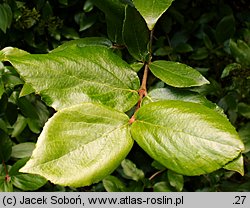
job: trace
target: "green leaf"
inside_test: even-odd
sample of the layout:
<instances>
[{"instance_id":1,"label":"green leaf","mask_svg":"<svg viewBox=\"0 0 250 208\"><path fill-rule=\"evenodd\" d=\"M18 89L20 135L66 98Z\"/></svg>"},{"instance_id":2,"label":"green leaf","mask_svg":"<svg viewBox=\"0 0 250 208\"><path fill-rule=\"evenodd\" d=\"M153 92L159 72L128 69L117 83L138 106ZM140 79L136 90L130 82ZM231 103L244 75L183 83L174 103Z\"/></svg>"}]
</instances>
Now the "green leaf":
<instances>
[{"instance_id":1,"label":"green leaf","mask_svg":"<svg viewBox=\"0 0 250 208\"><path fill-rule=\"evenodd\" d=\"M26 143L21 143L13 146L12 149L11 157L18 158L30 157L32 153L35 148L35 143L29 142L24 142Z\"/></svg>"},{"instance_id":2,"label":"green leaf","mask_svg":"<svg viewBox=\"0 0 250 208\"><path fill-rule=\"evenodd\" d=\"M247 118L250 118L250 105L243 103L238 103L238 112L243 116Z\"/></svg>"},{"instance_id":3,"label":"green leaf","mask_svg":"<svg viewBox=\"0 0 250 208\"><path fill-rule=\"evenodd\" d=\"M30 174L24 174L19 172L20 168L23 167L29 158L24 158L22 159L17 161L11 168L9 172L11 179L12 184L18 188L24 191L33 191L38 189L47 183L47 180L44 178L38 175Z\"/></svg>"},{"instance_id":4,"label":"green leaf","mask_svg":"<svg viewBox=\"0 0 250 208\"><path fill-rule=\"evenodd\" d=\"M8 60L14 66L24 79L26 83L31 85L36 91L36 93L40 94L47 105L51 106L57 110L61 109L84 102L94 102L106 105L122 111L127 111L137 103L138 99L139 79L137 75L128 64L106 47L90 45L92 46L79 47L78 45L73 44L63 49L57 49L48 54L28 54L16 48L6 48L2 50L4 54L3 60Z\"/></svg>"},{"instance_id":5,"label":"green leaf","mask_svg":"<svg viewBox=\"0 0 250 208\"><path fill-rule=\"evenodd\" d=\"M154 102L165 100L177 100L189 102L199 103L203 105L212 109L215 109L221 112L223 111L215 104L208 100L202 95L199 94L199 93L181 89L172 88L168 87L170 88L160 88L154 89L151 91L143 98L142 105L145 105L149 103Z\"/></svg>"},{"instance_id":6,"label":"green leaf","mask_svg":"<svg viewBox=\"0 0 250 208\"><path fill-rule=\"evenodd\" d=\"M239 129L239 134L244 143L245 147L245 149L244 153L250 152L250 123L248 122Z\"/></svg>"},{"instance_id":7,"label":"green leaf","mask_svg":"<svg viewBox=\"0 0 250 208\"><path fill-rule=\"evenodd\" d=\"M168 9L174 0L146 0L148 1L142 0L133 0L133 2L137 10L138 10L145 20L150 31L151 30L154 28L154 26L163 13Z\"/></svg>"},{"instance_id":8,"label":"green leaf","mask_svg":"<svg viewBox=\"0 0 250 208\"><path fill-rule=\"evenodd\" d=\"M236 42L235 42L232 40L230 40L230 49L232 54L235 58L237 62L241 64L246 66L250 66L250 46L245 42L241 40L239 40Z\"/></svg>"},{"instance_id":9,"label":"green leaf","mask_svg":"<svg viewBox=\"0 0 250 208\"><path fill-rule=\"evenodd\" d=\"M92 0L95 5L96 6L105 13L106 20L107 26L107 30L109 39L114 42L118 44L123 44L123 38L122 33L123 23L125 16L125 5L120 2L120 0L104 0L106 1L100 0Z\"/></svg>"},{"instance_id":10,"label":"green leaf","mask_svg":"<svg viewBox=\"0 0 250 208\"><path fill-rule=\"evenodd\" d=\"M151 157L167 167L169 169L177 173L191 176L209 173L221 168L238 157L245 148L237 133L226 117L217 112L202 105L195 103L180 101L160 101L145 105L138 110L135 115L135 122L133 122L131 130L132 136L136 141Z\"/></svg>"},{"instance_id":11,"label":"green leaf","mask_svg":"<svg viewBox=\"0 0 250 208\"><path fill-rule=\"evenodd\" d=\"M8 28L9 28L11 24L12 20L12 11L9 5L5 3L1 4L0 5L0 28L5 34L7 29Z\"/></svg>"},{"instance_id":12,"label":"green leaf","mask_svg":"<svg viewBox=\"0 0 250 208\"><path fill-rule=\"evenodd\" d=\"M118 192L125 191L126 187L124 183L116 177L110 175L105 178L104 178L102 182L103 182L104 188L105 186L106 191L111 192Z\"/></svg>"},{"instance_id":13,"label":"green leaf","mask_svg":"<svg viewBox=\"0 0 250 208\"><path fill-rule=\"evenodd\" d=\"M235 32L235 20L233 16L234 15L228 15L230 16L225 16L218 24L216 28L215 34L216 36L216 40L219 42L217 43L222 43L227 40L231 38Z\"/></svg>"},{"instance_id":14,"label":"green leaf","mask_svg":"<svg viewBox=\"0 0 250 208\"><path fill-rule=\"evenodd\" d=\"M122 161L121 165L123 169L123 171L125 175L126 176L130 179L137 181L144 179L144 172L136 167L136 165L131 161L127 159L126 159Z\"/></svg>"},{"instance_id":15,"label":"green leaf","mask_svg":"<svg viewBox=\"0 0 250 208\"><path fill-rule=\"evenodd\" d=\"M160 61L155 61L151 63L149 67L151 71L155 76L163 81L167 84L174 87L184 87L199 86L210 83L199 73L199 72L191 67L187 66L187 65L176 62L159 60Z\"/></svg>"},{"instance_id":16,"label":"green leaf","mask_svg":"<svg viewBox=\"0 0 250 208\"><path fill-rule=\"evenodd\" d=\"M11 155L12 147L12 142L9 137L4 131L0 129L0 164L3 161L8 161Z\"/></svg>"},{"instance_id":17,"label":"green leaf","mask_svg":"<svg viewBox=\"0 0 250 208\"><path fill-rule=\"evenodd\" d=\"M183 175L178 174L170 170L168 170L167 174L170 185L176 189L176 190L180 192L181 191L182 191L184 184L184 180Z\"/></svg>"},{"instance_id":18,"label":"green leaf","mask_svg":"<svg viewBox=\"0 0 250 208\"><path fill-rule=\"evenodd\" d=\"M145 22L136 9L128 5L125 10L126 11L123 29L123 34L124 42L127 47L129 52L136 60L141 61L147 61L149 54L148 48L149 38L149 32L145 23Z\"/></svg>"},{"instance_id":19,"label":"green leaf","mask_svg":"<svg viewBox=\"0 0 250 208\"><path fill-rule=\"evenodd\" d=\"M34 92L35 92L35 91L32 86L26 83L25 82L20 93L19 97L22 97L30 94Z\"/></svg>"},{"instance_id":20,"label":"green leaf","mask_svg":"<svg viewBox=\"0 0 250 208\"><path fill-rule=\"evenodd\" d=\"M21 170L23 172L38 174L43 176L54 183L66 186L71 186L75 187L86 186L101 180L117 168L117 167L126 156L132 147L133 143L130 133L129 120L128 116L123 113L104 106L90 103L84 103L57 112L46 124L39 138L35 149L31 158L28 162Z\"/></svg>"},{"instance_id":21,"label":"green leaf","mask_svg":"<svg viewBox=\"0 0 250 208\"><path fill-rule=\"evenodd\" d=\"M243 177L244 173L244 159L242 155L240 153L240 156L231 162L230 162L223 167L224 169L236 171L242 175Z\"/></svg>"},{"instance_id":22,"label":"green leaf","mask_svg":"<svg viewBox=\"0 0 250 208\"><path fill-rule=\"evenodd\" d=\"M80 47L91 46L101 46L105 47L110 48L112 47L112 43L109 39L101 37L86 37L88 38L84 38L75 40L68 41L65 43L59 46L55 49L52 51L55 52L62 51L66 49L71 46L76 46L82 48Z\"/></svg>"},{"instance_id":23,"label":"green leaf","mask_svg":"<svg viewBox=\"0 0 250 208\"><path fill-rule=\"evenodd\" d=\"M20 135L27 125L27 121L25 117L24 117L20 114L19 114L17 119L14 125L13 126L13 130L11 136L14 137L18 137L16 136Z\"/></svg>"},{"instance_id":24,"label":"green leaf","mask_svg":"<svg viewBox=\"0 0 250 208\"><path fill-rule=\"evenodd\" d=\"M13 187L12 183L5 180L5 177L0 176L0 192L13 192Z\"/></svg>"},{"instance_id":25,"label":"green leaf","mask_svg":"<svg viewBox=\"0 0 250 208\"><path fill-rule=\"evenodd\" d=\"M234 63L227 65L224 69L221 75L221 78L225 78L225 77L229 76L230 72L234 71L235 70L240 70L242 68L240 64Z\"/></svg>"},{"instance_id":26,"label":"green leaf","mask_svg":"<svg viewBox=\"0 0 250 208\"><path fill-rule=\"evenodd\" d=\"M164 181L160 182L158 182L153 186L154 192L172 192L171 186L166 182Z\"/></svg>"},{"instance_id":27,"label":"green leaf","mask_svg":"<svg viewBox=\"0 0 250 208\"><path fill-rule=\"evenodd\" d=\"M5 169L1 163L0 165L0 192L13 192L13 186L9 177L7 178L6 179L6 174ZM6 167L9 172L9 169L12 167L8 166Z\"/></svg>"}]
</instances>

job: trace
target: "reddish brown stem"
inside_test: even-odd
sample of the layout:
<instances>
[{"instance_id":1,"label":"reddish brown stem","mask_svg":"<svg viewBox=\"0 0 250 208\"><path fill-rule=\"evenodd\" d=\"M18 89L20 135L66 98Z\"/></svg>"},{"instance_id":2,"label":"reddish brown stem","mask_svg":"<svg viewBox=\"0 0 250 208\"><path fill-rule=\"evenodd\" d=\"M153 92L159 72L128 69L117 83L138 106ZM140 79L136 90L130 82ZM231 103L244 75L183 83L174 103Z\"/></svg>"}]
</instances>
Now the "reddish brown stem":
<instances>
[{"instance_id":1,"label":"reddish brown stem","mask_svg":"<svg viewBox=\"0 0 250 208\"><path fill-rule=\"evenodd\" d=\"M4 168L5 174L5 181L9 182L11 178L9 175L9 173L6 165L4 161L3 159L2 164Z\"/></svg>"}]
</instances>

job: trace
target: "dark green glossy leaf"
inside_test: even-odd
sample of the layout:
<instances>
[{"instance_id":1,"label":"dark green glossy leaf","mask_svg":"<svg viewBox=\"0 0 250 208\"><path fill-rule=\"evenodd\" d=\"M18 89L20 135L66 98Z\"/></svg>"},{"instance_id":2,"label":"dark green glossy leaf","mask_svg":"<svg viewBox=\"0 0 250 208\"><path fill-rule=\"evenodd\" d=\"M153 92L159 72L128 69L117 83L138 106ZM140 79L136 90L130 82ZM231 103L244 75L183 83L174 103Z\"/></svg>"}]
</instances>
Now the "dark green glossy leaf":
<instances>
[{"instance_id":1,"label":"dark green glossy leaf","mask_svg":"<svg viewBox=\"0 0 250 208\"><path fill-rule=\"evenodd\" d=\"M16 136L20 135L27 125L27 121L25 117L24 117L20 114L19 114L17 119L14 125L13 126L13 130L11 136L14 137L18 137Z\"/></svg>"},{"instance_id":2,"label":"dark green glossy leaf","mask_svg":"<svg viewBox=\"0 0 250 208\"><path fill-rule=\"evenodd\" d=\"M125 16L125 5L120 2L122 1L118 0L104 0L106 1L100 0L92 0L95 5L101 10L105 13L106 20L107 24L107 29L108 35L110 40L118 44L123 44L123 38L122 33L123 23Z\"/></svg>"},{"instance_id":3,"label":"dark green glossy leaf","mask_svg":"<svg viewBox=\"0 0 250 208\"><path fill-rule=\"evenodd\" d=\"M144 179L144 172L136 167L136 165L131 161L127 159L126 159L122 161L121 165L123 169L123 173L126 174L124 175L130 179L137 181Z\"/></svg>"},{"instance_id":4,"label":"dark green glossy leaf","mask_svg":"<svg viewBox=\"0 0 250 208\"><path fill-rule=\"evenodd\" d=\"M247 118L250 118L250 105L249 105L245 103L238 103L238 112L243 116Z\"/></svg>"},{"instance_id":5,"label":"dark green glossy leaf","mask_svg":"<svg viewBox=\"0 0 250 208\"><path fill-rule=\"evenodd\" d=\"M147 61L149 54L148 48L149 38L149 32L148 30L145 22L136 9L130 6L126 6L126 11L123 29L123 36L126 47L127 46L128 50L130 53L136 60L141 61Z\"/></svg>"},{"instance_id":6,"label":"dark green glossy leaf","mask_svg":"<svg viewBox=\"0 0 250 208\"><path fill-rule=\"evenodd\" d=\"M108 176L104 179L102 181L104 186L106 190L106 191L111 192L118 192L125 191L126 187L124 183L116 177L114 176L108 175L110 176Z\"/></svg>"},{"instance_id":7,"label":"dark green glossy leaf","mask_svg":"<svg viewBox=\"0 0 250 208\"><path fill-rule=\"evenodd\" d=\"M11 181L14 186L24 191L33 191L38 189L47 183L47 180L44 178L38 175L30 174L24 174L19 172L19 169L25 165L29 158L24 158L22 159L17 161L11 168L9 172L9 173L11 177Z\"/></svg>"},{"instance_id":8,"label":"dark green glossy leaf","mask_svg":"<svg viewBox=\"0 0 250 208\"><path fill-rule=\"evenodd\" d=\"M231 15L227 16L225 16L218 24L216 28L216 33L215 31L216 38L219 43L222 43L227 40L231 38L235 32L235 20L233 16Z\"/></svg>"},{"instance_id":9,"label":"dark green glossy leaf","mask_svg":"<svg viewBox=\"0 0 250 208\"><path fill-rule=\"evenodd\" d=\"M199 48L189 57L192 59L197 61L206 59L207 58L209 54L208 50L204 47L203 48Z\"/></svg>"},{"instance_id":10,"label":"dark green glossy leaf","mask_svg":"<svg viewBox=\"0 0 250 208\"><path fill-rule=\"evenodd\" d=\"M184 87L199 86L210 83L198 72L198 71L184 64L178 63L179 62L165 61L161 60L159 61L155 61L150 64L150 69L154 75L163 81L167 84L174 87Z\"/></svg>"},{"instance_id":11,"label":"dark green glossy leaf","mask_svg":"<svg viewBox=\"0 0 250 208\"><path fill-rule=\"evenodd\" d=\"M0 5L0 28L5 34L7 29L8 28L9 28L11 24L12 20L12 11L9 5L5 3L1 4Z\"/></svg>"},{"instance_id":12,"label":"dark green glossy leaf","mask_svg":"<svg viewBox=\"0 0 250 208\"><path fill-rule=\"evenodd\" d=\"M137 10L138 10L145 20L149 29L151 30L155 27L154 26L163 13L168 9L174 0L146 0L148 1L142 0L133 0L133 2Z\"/></svg>"},{"instance_id":13,"label":"dark green glossy leaf","mask_svg":"<svg viewBox=\"0 0 250 208\"><path fill-rule=\"evenodd\" d=\"M226 117L215 111L200 104L181 101L160 101L145 105L139 109L135 115L135 121L132 125L131 131L133 137L136 141L150 156L164 165L171 170L180 174L187 175L198 175L212 172L224 166L238 157L245 148L237 133ZM241 163L241 167L235 169L236 171L243 166Z\"/></svg>"},{"instance_id":14,"label":"dark green glossy leaf","mask_svg":"<svg viewBox=\"0 0 250 208\"><path fill-rule=\"evenodd\" d=\"M54 183L58 184L78 187L92 184L101 180L113 171L127 155L133 145L133 141L130 134L129 120L128 116L123 113L114 110L101 105L86 103L64 109L56 113L46 124L38 140L36 148L33 153L32 157L21 171L24 172L42 175Z\"/></svg>"},{"instance_id":15,"label":"dark green glossy leaf","mask_svg":"<svg viewBox=\"0 0 250 208\"><path fill-rule=\"evenodd\" d=\"M91 102L102 103L118 110L125 111L129 110L138 100L139 79L136 74L127 63L111 52L108 48L101 46L93 46L93 45L82 47L75 44L72 44L67 47L63 47L48 54L34 54L32 55L15 48L6 48L1 51L0 55L0 59L11 62L28 84L30 84L42 97L46 104L51 106L58 110L77 104L84 102Z\"/></svg>"},{"instance_id":16,"label":"dark green glossy leaf","mask_svg":"<svg viewBox=\"0 0 250 208\"><path fill-rule=\"evenodd\" d=\"M2 130L0 128L0 162L4 161L8 161L10 157L12 149L12 142L8 135Z\"/></svg>"},{"instance_id":17,"label":"dark green glossy leaf","mask_svg":"<svg viewBox=\"0 0 250 208\"><path fill-rule=\"evenodd\" d=\"M29 142L24 142L26 143L21 143L13 146L12 149L11 157L18 158L30 157L32 153L35 148L35 143Z\"/></svg>"},{"instance_id":18,"label":"dark green glossy leaf","mask_svg":"<svg viewBox=\"0 0 250 208\"><path fill-rule=\"evenodd\" d=\"M180 192L181 191L182 191L184 184L184 180L183 175L178 174L170 170L168 170L167 174L170 185L176 189L176 190Z\"/></svg>"}]
</instances>

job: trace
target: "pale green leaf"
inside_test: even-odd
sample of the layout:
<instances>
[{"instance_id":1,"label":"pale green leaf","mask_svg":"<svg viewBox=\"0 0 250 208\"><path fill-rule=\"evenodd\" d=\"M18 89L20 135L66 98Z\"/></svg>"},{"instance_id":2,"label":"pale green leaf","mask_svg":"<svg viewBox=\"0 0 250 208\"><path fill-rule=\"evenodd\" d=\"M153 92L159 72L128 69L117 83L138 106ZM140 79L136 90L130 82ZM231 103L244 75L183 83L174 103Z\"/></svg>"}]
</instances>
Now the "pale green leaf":
<instances>
[{"instance_id":1,"label":"pale green leaf","mask_svg":"<svg viewBox=\"0 0 250 208\"><path fill-rule=\"evenodd\" d=\"M245 148L237 133L226 117L215 111L200 104L188 102L171 100L173 101L161 101L148 104L140 108L135 115L135 121L132 125L131 133L133 137L140 146L153 158L174 172L185 175L197 175L209 173L221 168L238 157ZM236 172L239 170L235 168Z\"/></svg>"},{"instance_id":2,"label":"pale green leaf","mask_svg":"<svg viewBox=\"0 0 250 208\"><path fill-rule=\"evenodd\" d=\"M116 177L110 175L105 178L104 178L102 182L103 182L103 185L106 190L106 191L111 192L118 192L125 191L126 187L124 183Z\"/></svg>"},{"instance_id":3,"label":"pale green leaf","mask_svg":"<svg viewBox=\"0 0 250 208\"><path fill-rule=\"evenodd\" d=\"M30 157L35 147L35 143L29 142L24 142L26 143L22 143L12 146L12 150L11 157L18 158Z\"/></svg>"},{"instance_id":4,"label":"pale green leaf","mask_svg":"<svg viewBox=\"0 0 250 208\"><path fill-rule=\"evenodd\" d=\"M167 182L163 181L162 182L158 182L153 186L154 192L172 192L173 190L172 191L171 187Z\"/></svg>"},{"instance_id":5,"label":"pale green leaf","mask_svg":"<svg viewBox=\"0 0 250 208\"><path fill-rule=\"evenodd\" d=\"M159 60L160 61L155 61L151 63L149 67L151 71L155 76L163 81L167 84L174 87L186 87L199 86L210 83L198 72L198 71L187 65L176 62Z\"/></svg>"},{"instance_id":6,"label":"pale green leaf","mask_svg":"<svg viewBox=\"0 0 250 208\"><path fill-rule=\"evenodd\" d=\"M144 172L136 167L136 165L131 161L127 159L126 159L122 161L121 166L122 166L124 175L130 179L137 181L142 180L144 177Z\"/></svg>"},{"instance_id":7,"label":"pale green leaf","mask_svg":"<svg viewBox=\"0 0 250 208\"><path fill-rule=\"evenodd\" d=\"M169 88L160 88L154 89L147 94L148 95L144 97L142 104L143 105L147 104L151 102L155 102L163 100L180 100L190 102L199 103L206 106L210 108L218 108L215 104L208 100L202 95L199 94L199 93L181 89L172 88L168 87Z\"/></svg>"},{"instance_id":8,"label":"pale green leaf","mask_svg":"<svg viewBox=\"0 0 250 208\"><path fill-rule=\"evenodd\" d=\"M33 87L37 93L41 95L46 104L53 107L57 110L61 109L84 102L92 102L101 103L122 111L127 111L137 103L138 99L139 80L137 75L128 64L106 47L90 45L83 47L76 44L72 44L67 47L63 47L48 54L29 54L21 50L14 48L6 48L2 50L2 60L11 62L27 83Z\"/></svg>"},{"instance_id":9,"label":"pale green leaf","mask_svg":"<svg viewBox=\"0 0 250 208\"><path fill-rule=\"evenodd\" d=\"M35 149L31 158L28 162L21 170L23 172L38 174L46 178L54 183L66 186L73 186L75 187L86 186L101 180L117 168L121 162L126 156L132 147L133 143L130 133L129 120L128 116L123 113L104 106L90 103L84 103L57 112L46 124L39 138Z\"/></svg>"},{"instance_id":10,"label":"pale green leaf","mask_svg":"<svg viewBox=\"0 0 250 208\"><path fill-rule=\"evenodd\" d=\"M223 167L224 169L236 171L242 175L243 177L244 173L244 159L242 155L240 153L240 156L231 162L227 164Z\"/></svg>"},{"instance_id":11,"label":"pale green leaf","mask_svg":"<svg viewBox=\"0 0 250 208\"><path fill-rule=\"evenodd\" d=\"M174 0L133 0L133 2L137 10L138 10L145 20L149 29L152 30L154 27L156 23L161 16L170 6Z\"/></svg>"},{"instance_id":12,"label":"pale green leaf","mask_svg":"<svg viewBox=\"0 0 250 208\"><path fill-rule=\"evenodd\" d=\"M146 62L149 57L148 42L149 44L149 32L144 20L143 19L140 15L138 11L134 8L130 6L126 6L125 13L125 17L123 29L123 36L124 42L127 47L129 52L136 60Z\"/></svg>"}]
</instances>

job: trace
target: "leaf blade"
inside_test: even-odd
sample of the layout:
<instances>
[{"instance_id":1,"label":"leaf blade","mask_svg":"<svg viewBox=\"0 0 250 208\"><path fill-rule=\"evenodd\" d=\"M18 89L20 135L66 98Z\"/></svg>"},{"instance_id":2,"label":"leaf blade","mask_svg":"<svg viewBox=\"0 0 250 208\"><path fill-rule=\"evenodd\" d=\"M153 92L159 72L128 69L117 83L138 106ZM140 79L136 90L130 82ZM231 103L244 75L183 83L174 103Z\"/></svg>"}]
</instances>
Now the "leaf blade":
<instances>
[{"instance_id":1,"label":"leaf blade","mask_svg":"<svg viewBox=\"0 0 250 208\"><path fill-rule=\"evenodd\" d=\"M160 102L151 103L144 106L138 110L135 116L135 122L133 123L131 128L132 136L141 147L153 158L170 169L178 173L185 175L196 175L208 173L223 167L225 165L239 156L244 148L243 144L235 130L226 118L213 110L196 103L193 103L181 101L158 101Z\"/></svg>"},{"instance_id":2,"label":"leaf blade","mask_svg":"<svg viewBox=\"0 0 250 208\"><path fill-rule=\"evenodd\" d=\"M155 61L151 63L149 67L151 71L155 76L163 81L167 84L174 87L186 87L199 86L210 83L200 74L200 73L191 67L188 66L177 62L167 61L159 60L161 61Z\"/></svg>"},{"instance_id":3,"label":"leaf blade","mask_svg":"<svg viewBox=\"0 0 250 208\"><path fill-rule=\"evenodd\" d=\"M78 187L92 184L101 180L115 169L126 156L132 147L133 141L129 132L129 119L125 114L104 106L90 103L83 103L83 104L64 109L56 113L45 126L43 131L38 140L37 146L30 161L20 170L23 172L39 174L50 180L54 183Z\"/></svg>"},{"instance_id":4,"label":"leaf blade","mask_svg":"<svg viewBox=\"0 0 250 208\"><path fill-rule=\"evenodd\" d=\"M37 93L41 95L46 104L52 106L57 110L84 102L94 102L101 103L122 111L128 111L138 100L139 78L130 66L107 48L102 46L89 46L79 47L78 45L72 44L62 50L55 50L48 54L29 54L21 50L13 48L6 48L2 50L3 55L2 60L9 61L17 70L25 80L27 84L29 84L35 89Z\"/></svg>"},{"instance_id":5,"label":"leaf blade","mask_svg":"<svg viewBox=\"0 0 250 208\"><path fill-rule=\"evenodd\" d=\"M152 1L150 0L146 1L140 0L133 0L133 2L135 6L145 20L150 31L151 30L155 27L154 26L163 13L169 8L174 0L156 0Z\"/></svg>"}]
</instances>

